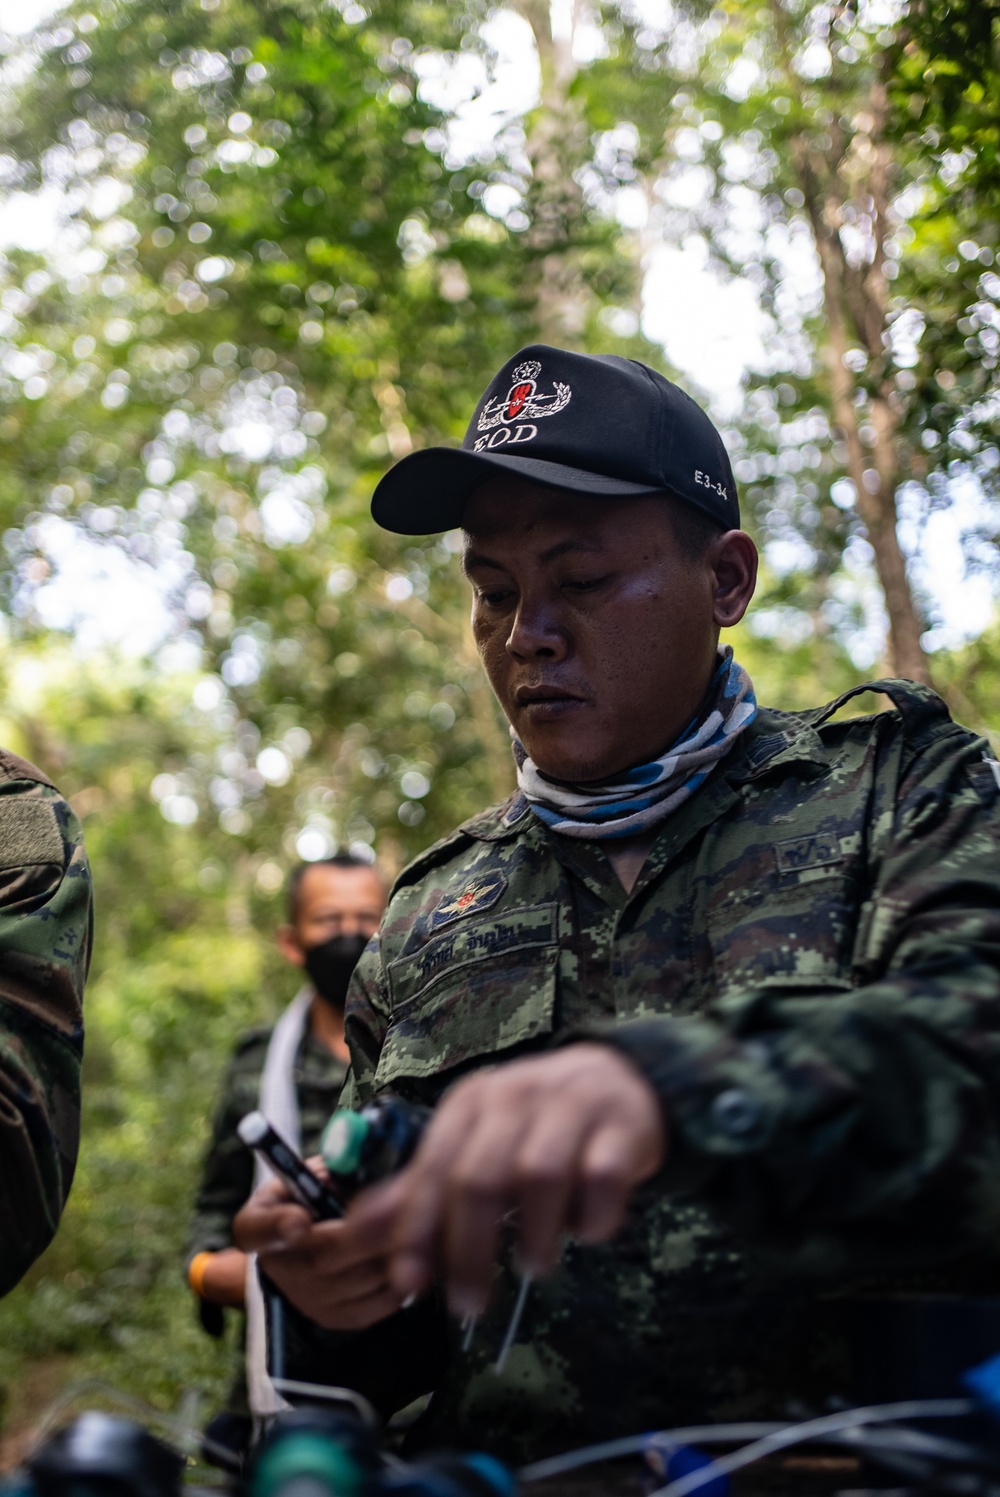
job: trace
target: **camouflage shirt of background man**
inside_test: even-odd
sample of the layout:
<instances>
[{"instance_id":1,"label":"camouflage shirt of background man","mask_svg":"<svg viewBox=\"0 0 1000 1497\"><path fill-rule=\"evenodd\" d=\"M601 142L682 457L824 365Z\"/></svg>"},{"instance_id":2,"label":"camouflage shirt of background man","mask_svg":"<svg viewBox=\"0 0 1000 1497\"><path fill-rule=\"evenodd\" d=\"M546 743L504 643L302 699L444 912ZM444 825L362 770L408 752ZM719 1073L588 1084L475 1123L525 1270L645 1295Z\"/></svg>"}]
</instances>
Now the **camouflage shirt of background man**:
<instances>
[{"instance_id":1,"label":"camouflage shirt of background man","mask_svg":"<svg viewBox=\"0 0 1000 1497\"><path fill-rule=\"evenodd\" d=\"M80 1138L80 1075L83 1047L82 1000L92 941L91 880L78 821L62 796L38 768L0 749L0 1295L10 1290L53 1238L73 1180Z\"/></svg>"},{"instance_id":2,"label":"camouflage shirt of background man","mask_svg":"<svg viewBox=\"0 0 1000 1497\"><path fill-rule=\"evenodd\" d=\"M840 701L803 713L760 708L731 653L717 656L718 630L740 621L754 587L755 549L738 524L733 475L717 432L683 394L641 365L536 347L510 360L478 407L462 449L409 456L379 486L372 512L403 533L462 524L477 648L515 736L519 791L418 858L397 880L380 933L361 961L347 1008L355 1104L386 1090L436 1106L415 1161L391 1183L359 1195L344 1222L316 1224L265 1185L237 1223L276 1287L312 1327L314 1358L332 1380L365 1370L362 1386L385 1410L434 1366L435 1394L417 1437L530 1458L550 1450L711 1419L781 1418L789 1402L850 1394L852 1323L865 1318L863 1293L925 1289L997 1294L1000 1272L1000 769L983 739L953 723L935 694L910 682L874 682L892 709L844 721ZM439 1283L455 1316L438 1322L436 1360L401 1304ZM501 1372L494 1365L517 1292L516 1259L535 1273L514 1345ZM394 1386L364 1350L376 1337ZM457 1317L480 1315L468 1342Z\"/></svg>"}]
</instances>

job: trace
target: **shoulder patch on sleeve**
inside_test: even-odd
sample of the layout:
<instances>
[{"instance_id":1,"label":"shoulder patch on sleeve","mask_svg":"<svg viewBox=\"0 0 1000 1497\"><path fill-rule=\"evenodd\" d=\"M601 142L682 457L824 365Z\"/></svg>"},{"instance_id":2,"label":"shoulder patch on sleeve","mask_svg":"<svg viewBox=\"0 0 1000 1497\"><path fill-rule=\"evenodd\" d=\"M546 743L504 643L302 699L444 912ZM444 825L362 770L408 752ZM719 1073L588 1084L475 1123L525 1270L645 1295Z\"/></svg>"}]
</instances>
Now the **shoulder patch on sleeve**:
<instances>
[{"instance_id":1,"label":"shoulder patch on sleeve","mask_svg":"<svg viewBox=\"0 0 1000 1497\"><path fill-rule=\"evenodd\" d=\"M508 885L508 878L500 871L494 871L473 880L462 889L442 899L433 912L430 922L430 931L435 931L443 925L464 916L482 913L497 902Z\"/></svg>"},{"instance_id":2,"label":"shoulder patch on sleeve","mask_svg":"<svg viewBox=\"0 0 1000 1497\"><path fill-rule=\"evenodd\" d=\"M53 783L37 766L7 750L0 749L0 779L13 780L25 780L43 784L56 788Z\"/></svg>"},{"instance_id":3,"label":"shoulder patch on sleeve","mask_svg":"<svg viewBox=\"0 0 1000 1497\"><path fill-rule=\"evenodd\" d=\"M64 864L64 845L58 822L50 801L28 795L0 795L0 869L5 870L40 864Z\"/></svg>"}]
</instances>

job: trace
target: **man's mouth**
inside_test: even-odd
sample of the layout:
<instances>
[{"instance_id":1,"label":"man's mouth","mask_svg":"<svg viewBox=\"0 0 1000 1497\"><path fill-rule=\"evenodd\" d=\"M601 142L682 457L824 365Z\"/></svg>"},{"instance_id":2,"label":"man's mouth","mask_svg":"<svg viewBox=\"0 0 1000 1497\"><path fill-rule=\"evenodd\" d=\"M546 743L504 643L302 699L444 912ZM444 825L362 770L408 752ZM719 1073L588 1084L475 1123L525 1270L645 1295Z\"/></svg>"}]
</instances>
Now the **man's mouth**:
<instances>
[{"instance_id":1,"label":"man's mouth","mask_svg":"<svg viewBox=\"0 0 1000 1497\"><path fill-rule=\"evenodd\" d=\"M533 686L525 685L518 688L514 694L515 705L535 721L558 717L586 705L586 699L580 695L554 685L543 684Z\"/></svg>"}]
</instances>

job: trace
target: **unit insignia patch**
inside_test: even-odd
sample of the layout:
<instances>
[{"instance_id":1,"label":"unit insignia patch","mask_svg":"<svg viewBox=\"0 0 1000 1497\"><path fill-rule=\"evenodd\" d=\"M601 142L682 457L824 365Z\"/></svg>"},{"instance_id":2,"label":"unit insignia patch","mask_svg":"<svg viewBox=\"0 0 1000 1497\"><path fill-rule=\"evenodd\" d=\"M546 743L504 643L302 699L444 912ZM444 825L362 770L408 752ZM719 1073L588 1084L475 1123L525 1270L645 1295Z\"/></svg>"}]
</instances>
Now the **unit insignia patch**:
<instances>
[{"instance_id":1,"label":"unit insignia patch","mask_svg":"<svg viewBox=\"0 0 1000 1497\"><path fill-rule=\"evenodd\" d=\"M488 909L497 902L507 885L507 878L500 871L484 875L470 883L460 893L445 898L433 913L430 924L431 930L435 930L452 920Z\"/></svg>"}]
</instances>

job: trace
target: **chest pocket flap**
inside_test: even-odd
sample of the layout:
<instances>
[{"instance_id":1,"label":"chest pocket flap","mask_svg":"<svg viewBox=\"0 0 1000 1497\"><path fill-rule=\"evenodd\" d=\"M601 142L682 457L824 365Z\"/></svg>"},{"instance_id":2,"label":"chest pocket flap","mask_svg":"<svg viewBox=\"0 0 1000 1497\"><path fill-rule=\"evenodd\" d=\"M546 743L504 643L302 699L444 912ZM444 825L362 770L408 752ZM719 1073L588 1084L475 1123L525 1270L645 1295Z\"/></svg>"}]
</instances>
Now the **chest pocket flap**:
<instances>
[{"instance_id":1,"label":"chest pocket flap","mask_svg":"<svg viewBox=\"0 0 1000 1497\"><path fill-rule=\"evenodd\" d=\"M494 1054L552 1031L558 945L557 905L549 904L497 912L480 920L459 920L416 951L389 964L387 972L393 1011L375 1078L376 1089L390 1086L398 1077L434 1077L475 1058Z\"/></svg>"}]
</instances>

